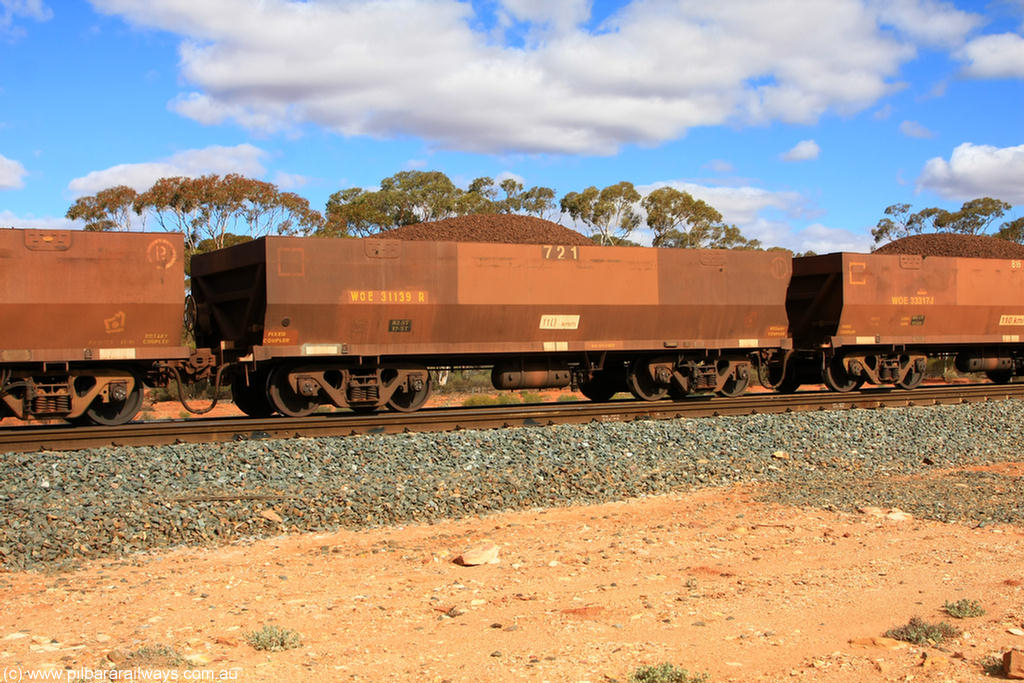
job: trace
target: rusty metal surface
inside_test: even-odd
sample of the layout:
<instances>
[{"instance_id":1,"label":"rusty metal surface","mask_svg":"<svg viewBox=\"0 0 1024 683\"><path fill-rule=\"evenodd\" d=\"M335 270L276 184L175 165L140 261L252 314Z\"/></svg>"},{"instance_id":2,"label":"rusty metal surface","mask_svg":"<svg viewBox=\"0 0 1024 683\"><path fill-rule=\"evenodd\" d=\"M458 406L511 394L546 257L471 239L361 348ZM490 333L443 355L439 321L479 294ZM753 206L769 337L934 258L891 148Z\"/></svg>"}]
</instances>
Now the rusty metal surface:
<instances>
[{"instance_id":1,"label":"rusty metal surface","mask_svg":"<svg viewBox=\"0 0 1024 683\"><path fill-rule=\"evenodd\" d=\"M257 342L256 358L307 355L365 356L532 353L632 350L741 349L788 346L784 299L790 271L789 252L717 251L616 247L290 238L270 237L193 260L194 292L214 332L208 341ZM265 298L266 310L261 318L250 304Z\"/></svg>"},{"instance_id":2,"label":"rusty metal surface","mask_svg":"<svg viewBox=\"0 0 1024 683\"><path fill-rule=\"evenodd\" d=\"M807 348L827 344L838 346L880 344L912 346L1019 343L1024 332L1024 262L1011 260L844 253L794 259L793 278L788 301L793 337L798 347Z\"/></svg>"},{"instance_id":3,"label":"rusty metal surface","mask_svg":"<svg viewBox=\"0 0 1024 683\"><path fill-rule=\"evenodd\" d=\"M844 394L816 391L787 394L756 394L738 398L694 397L681 401L615 401L608 403L542 404L478 408L437 408L406 414L386 412L374 415L339 413L297 418L248 419L244 418L180 420L132 424L115 427L71 428L51 425L0 429L0 452L56 451L117 445L138 446L190 442L236 441L278 438L344 436L366 434L443 431L610 421L778 413L805 410L838 410L931 405L1024 398L1024 384L986 385L918 388L912 391L878 389Z\"/></svg>"},{"instance_id":4,"label":"rusty metal surface","mask_svg":"<svg viewBox=\"0 0 1024 683\"><path fill-rule=\"evenodd\" d=\"M189 352L182 344L182 305L184 288L182 235L170 233L103 233L75 231L0 229L0 363L20 363L185 358Z\"/></svg>"}]
</instances>

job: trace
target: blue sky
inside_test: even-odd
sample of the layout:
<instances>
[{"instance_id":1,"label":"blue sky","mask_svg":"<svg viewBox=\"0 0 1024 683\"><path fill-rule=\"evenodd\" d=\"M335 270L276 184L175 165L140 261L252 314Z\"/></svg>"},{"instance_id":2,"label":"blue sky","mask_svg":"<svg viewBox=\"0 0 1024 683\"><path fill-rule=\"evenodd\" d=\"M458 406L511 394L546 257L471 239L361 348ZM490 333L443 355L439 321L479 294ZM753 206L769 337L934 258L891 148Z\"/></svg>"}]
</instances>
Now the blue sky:
<instances>
[{"instance_id":1,"label":"blue sky","mask_svg":"<svg viewBox=\"0 0 1024 683\"><path fill-rule=\"evenodd\" d=\"M821 252L870 247L869 232L890 203L953 208L976 196L994 196L1016 205L1008 218L1024 216L1024 0L942 2L931 0L487 0L0 0L0 227L67 226L64 214L76 197L122 183L143 190L161 176L235 172L275 182L322 209L330 193L352 185L369 188L402 169L441 170L464 188L475 176L507 177L565 192L628 180L644 191L671 184L704 199L764 244Z\"/></svg>"}]
</instances>

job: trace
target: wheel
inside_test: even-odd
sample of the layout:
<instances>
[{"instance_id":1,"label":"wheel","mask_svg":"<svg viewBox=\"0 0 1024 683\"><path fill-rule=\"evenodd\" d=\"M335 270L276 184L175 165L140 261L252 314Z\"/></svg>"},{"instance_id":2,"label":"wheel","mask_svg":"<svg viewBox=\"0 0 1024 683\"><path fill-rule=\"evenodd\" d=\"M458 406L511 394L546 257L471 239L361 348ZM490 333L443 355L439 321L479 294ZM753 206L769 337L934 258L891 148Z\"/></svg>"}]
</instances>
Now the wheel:
<instances>
[{"instance_id":1,"label":"wheel","mask_svg":"<svg viewBox=\"0 0 1024 683\"><path fill-rule=\"evenodd\" d=\"M684 400L690 393L690 379L684 377L682 384L678 379L678 377L674 376L668 388L668 395L673 400Z\"/></svg>"},{"instance_id":2,"label":"wheel","mask_svg":"<svg viewBox=\"0 0 1024 683\"><path fill-rule=\"evenodd\" d=\"M72 421L76 424L82 422L82 418L87 418L91 423L106 426L116 426L130 422L140 410L143 399L143 384L139 378L135 376L134 387L123 400L112 400L105 402L98 398L88 407L81 417Z\"/></svg>"},{"instance_id":3,"label":"wheel","mask_svg":"<svg viewBox=\"0 0 1024 683\"><path fill-rule=\"evenodd\" d=\"M231 384L231 395L236 407L249 417L258 418L270 417L274 412L274 407L270 404L266 391L266 379L260 374L255 374L251 376L253 384L246 384L243 378L236 378Z\"/></svg>"},{"instance_id":4,"label":"wheel","mask_svg":"<svg viewBox=\"0 0 1024 683\"><path fill-rule=\"evenodd\" d=\"M823 382L830 390L842 393L853 391L864 383L860 378L851 376L847 371L843 362L842 358L837 356L826 360L826 364L823 372Z\"/></svg>"},{"instance_id":5,"label":"wheel","mask_svg":"<svg viewBox=\"0 0 1024 683\"><path fill-rule=\"evenodd\" d=\"M799 378L793 375L788 375L777 385L776 385L774 390L779 393L787 394L791 394L796 392L802 384L799 380Z\"/></svg>"},{"instance_id":6,"label":"wheel","mask_svg":"<svg viewBox=\"0 0 1024 683\"><path fill-rule=\"evenodd\" d=\"M608 401L617 393L618 389L614 380L610 375L604 372L597 372L589 382L581 383L579 389L583 396L592 401L597 402L604 402Z\"/></svg>"},{"instance_id":7,"label":"wheel","mask_svg":"<svg viewBox=\"0 0 1024 683\"><path fill-rule=\"evenodd\" d=\"M795 393L803 383L799 380L797 362L794 358L784 365L780 363L774 363L768 366L766 370L761 370L760 381L764 387L778 393L788 394Z\"/></svg>"},{"instance_id":8,"label":"wheel","mask_svg":"<svg viewBox=\"0 0 1024 683\"><path fill-rule=\"evenodd\" d=\"M395 391L387 403L388 408L397 412L413 412L421 408L427 401L432 391L432 381L428 373L425 383L419 391L410 389L407 382L403 387Z\"/></svg>"},{"instance_id":9,"label":"wheel","mask_svg":"<svg viewBox=\"0 0 1024 683\"><path fill-rule=\"evenodd\" d=\"M740 366L725 382L722 388L717 392L720 396L727 397L735 397L743 394L749 385L750 381L749 370L748 372L744 366Z\"/></svg>"},{"instance_id":10,"label":"wheel","mask_svg":"<svg viewBox=\"0 0 1024 683\"><path fill-rule=\"evenodd\" d=\"M319 405L315 398L300 395L293 390L288 380L289 369L285 367L280 367L271 372L267 382L267 395L271 406L283 415L290 417L304 417L312 413Z\"/></svg>"},{"instance_id":11,"label":"wheel","mask_svg":"<svg viewBox=\"0 0 1024 683\"><path fill-rule=\"evenodd\" d=\"M632 362L627 377L627 388L636 398L647 401L655 401L664 398L668 393L668 387L656 383L649 373L647 361L641 357Z\"/></svg>"},{"instance_id":12,"label":"wheel","mask_svg":"<svg viewBox=\"0 0 1024 683\"><path fill-rule=\"evenodd\" d=\"M912 366L904 379L896 382L896 386L903 389L913 389L921 385L924 379L925 373L916 369Z\"/></svg>"},{"instance_id":13,"label":"wheel","mask_svg":"<svg viewBox=\"0 0 1024 683\"><path fill-rule=\"evenodd\" d=\"M1005 384L1011 381L1013 377L1013 370L990 370L985 372L988 379L994 383L999 384Z\"/></svg>"}]
</instances>

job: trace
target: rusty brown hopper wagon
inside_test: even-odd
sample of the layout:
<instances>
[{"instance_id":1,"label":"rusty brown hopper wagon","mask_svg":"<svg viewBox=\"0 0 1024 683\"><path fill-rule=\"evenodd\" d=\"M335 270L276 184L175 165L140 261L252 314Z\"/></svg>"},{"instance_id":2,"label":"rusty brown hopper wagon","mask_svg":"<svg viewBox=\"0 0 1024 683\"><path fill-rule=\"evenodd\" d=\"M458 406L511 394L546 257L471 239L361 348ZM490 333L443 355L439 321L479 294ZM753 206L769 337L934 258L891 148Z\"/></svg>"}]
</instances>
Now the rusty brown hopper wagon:
<instances>
[{"instance_id":1,"label":"rusty brown hopper wagon","mask_svg":"<svg viewBox=\"0 0 1024 683\"><path fill-rule=\"evenodd\" d=\"M401 411L420 407L430 390L429 367L493 366L492 380L497 388L516 389L576 385L589 397L601 401L626 388L645 400L706 389L734 395L745 390L758 354L775 354L790 346L784 302L792 262L789 252L717 251L614 247L269 237L193 258L192 282L198 313L197 343L221 349L225 360L239 360L244 370L232 384L236 401L247 413L303 415L324 403L366 411L385 405Z\"/></svg>"},{"instance_id":2,"label":"rusty brown hopper wagon","mask_svg":"<svg viewBox=\"0 0 1024 683\"><path fill-rule=\"evenodd\" d=\"M189 350L183 346L182 302L184 293L183 240L181 234L103 233L77 231L1 229L0 234L0 416L63 418L112 424L130 420L141 404L143 383L155 360L188 358Z\"/></svg>"},{"instance_id":3,"label":"rusty brown hopper wagon","mask_svg":"<svg viewBox=\"0 0 1024 683\"><path fill-rule=\"evenodd\" d=\"M942 356L955 357L957 368L963 372L986 372L993 381L1006 382L1024 369L1024 262L1018 260L845 253L795 258L788 307L795 346L803 352L797 363L802 366L790 374L789 390L801 381L824 381L832 390L849 391L867 382L913 388L923 381L928 357Z\"/></svg>"}]
</instances>

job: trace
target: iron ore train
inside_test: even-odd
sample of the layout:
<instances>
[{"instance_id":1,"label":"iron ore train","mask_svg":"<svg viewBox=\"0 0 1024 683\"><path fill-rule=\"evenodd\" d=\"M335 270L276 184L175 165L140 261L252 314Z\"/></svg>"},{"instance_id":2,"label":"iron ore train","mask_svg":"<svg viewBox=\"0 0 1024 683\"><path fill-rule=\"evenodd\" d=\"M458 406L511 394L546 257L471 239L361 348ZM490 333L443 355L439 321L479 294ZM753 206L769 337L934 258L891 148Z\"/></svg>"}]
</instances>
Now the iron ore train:
<instances>
[{"instance_id":1,"label":"iron ore train","mask_svg":"<svg viewBox=\"0 0 1024 683\"><path fill-rule=\"evenodd\" d=\"M306 416L324 405L359 411L413 411L423 406L431 391L433 368L489 367L498 390L572 386L596 402L624 390L646 401L710 392L736 397L757 377L767 388L789 393L805 383L822 383L834 391L851 391L866 383L912 388L922 383L928 358L954 358L960 372L985 372L992 381L1007 382L1024 371L1024 264L1015 260L844 253L795 258L787 251L688 250L598 246L267 237L192 258L190 295L185 298L184 243L180 234L0 229L0 417L63 419L76 423L120 424L132 420L141 406L144 387L207 380L229 384L235 404L249 416Z\"/></svg>"}]
</instances>

